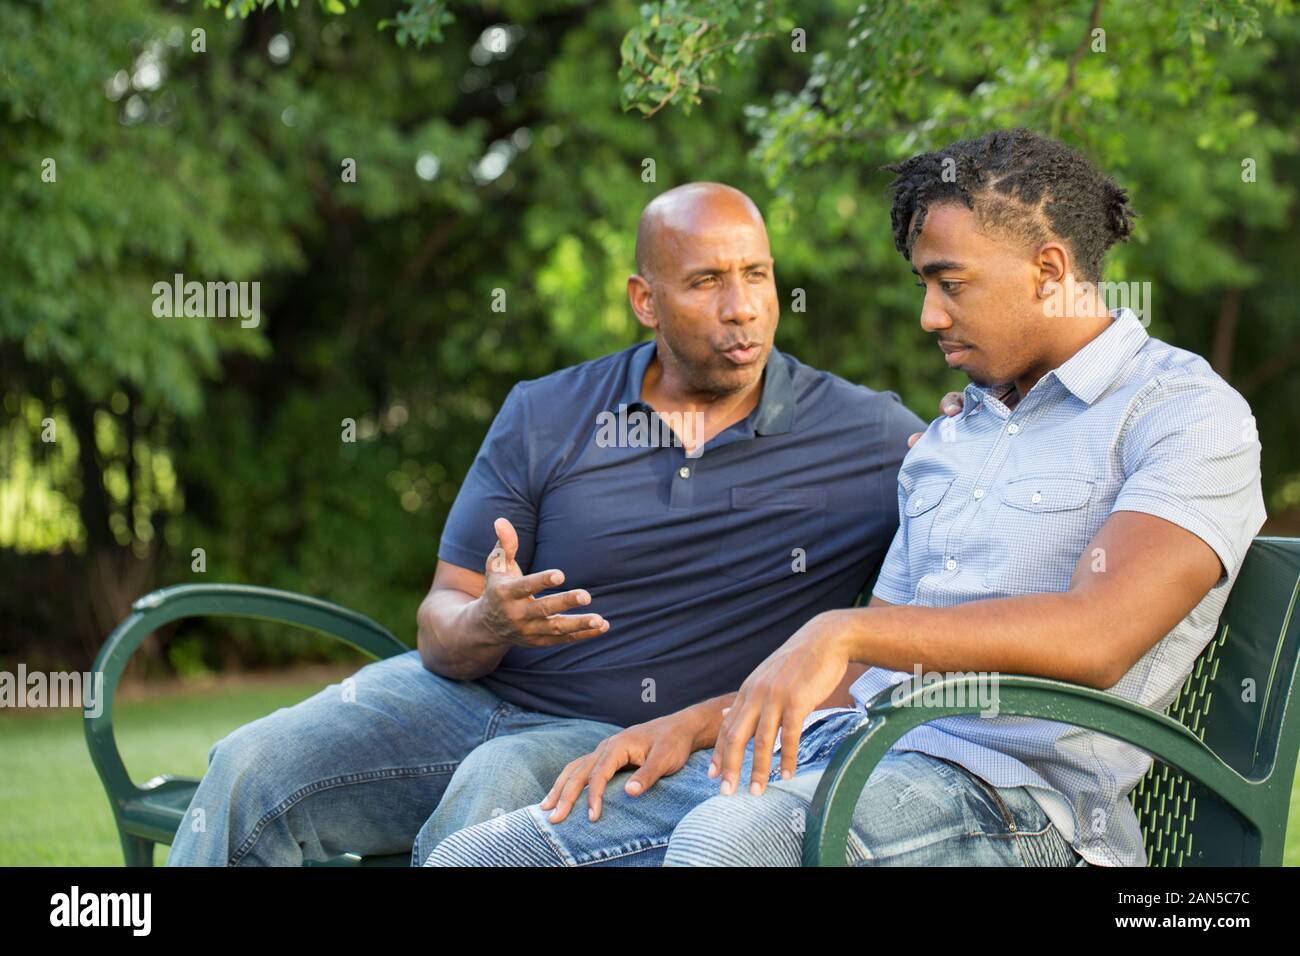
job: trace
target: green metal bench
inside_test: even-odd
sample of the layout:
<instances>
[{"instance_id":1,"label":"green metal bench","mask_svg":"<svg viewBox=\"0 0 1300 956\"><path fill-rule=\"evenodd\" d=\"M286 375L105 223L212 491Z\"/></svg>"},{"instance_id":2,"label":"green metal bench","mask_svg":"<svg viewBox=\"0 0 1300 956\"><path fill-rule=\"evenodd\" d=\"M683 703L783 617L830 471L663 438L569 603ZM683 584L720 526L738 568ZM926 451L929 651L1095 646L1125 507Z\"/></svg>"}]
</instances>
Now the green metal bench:
<instances>
[{"instance_id":1,"label":"green metal bench","mask_svg":"<svg viewBox=\"0 0 1300 956\"><path fill-rule=\"evenodd\" d=\"M998 711L1001 715L1043 718L1091 729L1138 746L1153 756L1153 765L1131 794L1151 866L1278 866L1282 863L1290 796L1300 743L1300 713L1295 696L1300 625L1296 612L1300 585L1300 538L1257 538L1249 551L1224 612L1216 638L1202 652L1178 696L1163 715L1107 693L1059 681L1019 676L998 678ZM978 677L937 682L924 690L931 701L947 687L965 695L939 698L972 702L970 706L920 706L921 687L913 686L894 703L888 689L867 705L873 720L841 744L817 787L804 837L804 865L844 866L851 818L856 802L874 767L893 744L912 728L939 718L979 712ZM1254 700L1243 700L1246 680L1254 683Z\"/></svg>"},{"instance_id":2,"label":"green metal bench","mask_svg":"<svg viewBox=\"0 0 1300 956\"><path fill-rule=\"evenodd\" d=\"M1091 728L1138 745L1158 759L1132 794L1152 865L1280 865L1291 785L1300 741L1300 721L1292 702L1300 631L1294 612L1300 587L1300 539L1259 538L1251 548L1227 606L1218 636L1208 645L1166 717L1102 692L1066 683L1029 677L1004 677L999 680L1000 713L1045 718ZM198 784L197 779L164 775L137 786L128 775L113 737L113 694L131 653L158 627L183 618L210 616L250 617L300 626L337 638L379 660L410 650L387 630L363 615L315 598L255 586L200 584L163 588L136 601L131 614L112 632L93 665L104 675L104 707L97 717L85 717L85 730L92 759L109 796L128 866L152 866L154 844L172 842ZM844 865L849 823L857 797L877 762L892 743L917 724L977 709L905 706L910 697L891 705L887 690L868 706L874 719L841 746L819 785L805 835L806 865ZM324 865L409 865L409 854L363 858L348 853ZM1249 677L1259 685L1255 703L1243 703L1240 682Z\"/></svg>"},{"instance_id":3,"label":"green metal bench","mask_svg":"<svg viewBox=\"0 0 1300 956\"><path fill-rule=\"evenodd\" d=\"M112 722L115 691L130 656L146 637L165 624L185 618L216 616L254 618L300 626L342 640L375 659L384 659L411 650L390 632L364 615L316 598L257 586L218 584L197 584L166 587L134 601L132 613L113 630L95 661L94 670L103 674L103 706L99 716L85 716L85 730L92 761L108 794L128 866L152 866L154 844L171 844L200 781L195 778L163 775L137 786L128 775L115 741ZM328 865L409 865L410 853L364 858L351 853L330 861Z\"/></svg>"}]
</instances>

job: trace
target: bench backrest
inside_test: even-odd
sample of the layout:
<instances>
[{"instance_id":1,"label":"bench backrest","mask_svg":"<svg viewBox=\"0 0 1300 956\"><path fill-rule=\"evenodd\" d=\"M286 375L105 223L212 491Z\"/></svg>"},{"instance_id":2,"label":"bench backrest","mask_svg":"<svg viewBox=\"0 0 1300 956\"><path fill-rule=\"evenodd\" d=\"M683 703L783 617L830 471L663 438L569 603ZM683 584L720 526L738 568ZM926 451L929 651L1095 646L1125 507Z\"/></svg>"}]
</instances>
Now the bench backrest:
<instances>
[{"instance_id":1,"label":"bench backrest","mask_svg":"<svg viewBox=\"0 0 1300 956\"><path fill-rule=\"evenodd\" d=\"M1300 609L1300 538L1257 538L1249 551L1226 606L1215 638L1207 646L1166 714L1190 729L1228 765L1250 780L1273 777L1268 808L1269 819L1284 826L1300 740L1300 716L1294 696L1300 633ZM1150 866L1241 865L1260 862L1260 833L1205 789L1158 760L1130 795L1145 839Z\"/></svg>"}]
</instances>

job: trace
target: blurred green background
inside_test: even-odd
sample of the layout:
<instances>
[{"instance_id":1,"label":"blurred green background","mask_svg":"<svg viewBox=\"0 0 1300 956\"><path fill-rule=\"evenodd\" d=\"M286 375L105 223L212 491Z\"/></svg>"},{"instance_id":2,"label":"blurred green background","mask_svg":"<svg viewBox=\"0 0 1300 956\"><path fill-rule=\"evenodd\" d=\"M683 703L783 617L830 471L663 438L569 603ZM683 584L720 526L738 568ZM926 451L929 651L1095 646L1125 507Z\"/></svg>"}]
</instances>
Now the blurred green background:
<instances>
[{"instance_id":1,"label":"blurred green background","mask_svg":"<svg viewBox=\"0 0 1300 956\"><path fill-rule=\"evenodd\" d=\"M16 0L0 10L0 669L83 670L134 599L166 583L243 581L318 595L367 613L413 644L415 610L431 579L441 523L491 418L512 383L621 348L642 337L624 301L638 212L657 193L691 179L723 180L749 192L767 214L783 305L778 347L871 388L896 390L924 418L933 418L939 395L962 384L918 326L921 295L890 239L884 163L998 126L1026 125L1079 145L1126 188L1141 216L1133 242L1111 253L1105 278L1152 283L1151 334L1204 355L1253 404L1261 435L1270 533L1300 534L1300 340L1296 319L1300 23L1289 0L997 2L572 2L568 0L313 2L114 0L92 3ZM263 624L224 620L169 627L147 641L127 674L138 685L351 659L327 641ZM259 281L262 319L155 318L153 285L179 272L189 281ZM342 441L345 420L356 422L356 442ZM0 745L19 739L12 726L0 727Z\"/></svg>"}]
</instances>

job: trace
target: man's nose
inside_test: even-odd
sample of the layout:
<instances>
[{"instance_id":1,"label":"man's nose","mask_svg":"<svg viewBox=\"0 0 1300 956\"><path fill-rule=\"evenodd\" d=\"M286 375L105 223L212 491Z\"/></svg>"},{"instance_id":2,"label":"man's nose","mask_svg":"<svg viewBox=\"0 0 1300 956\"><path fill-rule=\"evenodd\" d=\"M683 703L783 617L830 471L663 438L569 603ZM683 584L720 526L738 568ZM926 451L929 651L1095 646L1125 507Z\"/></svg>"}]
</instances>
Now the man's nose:
<instances>
[{"instance_id":1,"label":"man's nose","mask_svg":"<svg viewBox=\"0 0 1300 956\"><path fill-rule=\"evenodd\" d=\"M758 313L756 302L756 293L743 278L728 283L724 294L721 317L723 321L743 323L755 320Z\"/></svg>"},{"instance_id":2,"label":"man's nose","mask_svg":"<svg viewBox=\"0 0 1300 956\"><path fill-rule=\"evenodd\" d=\"M950 319L941 305L937 294L927 289L921 312L921 325L924 331L933 333L949 328L952 324Z\"/></svg>"}]
</instances>

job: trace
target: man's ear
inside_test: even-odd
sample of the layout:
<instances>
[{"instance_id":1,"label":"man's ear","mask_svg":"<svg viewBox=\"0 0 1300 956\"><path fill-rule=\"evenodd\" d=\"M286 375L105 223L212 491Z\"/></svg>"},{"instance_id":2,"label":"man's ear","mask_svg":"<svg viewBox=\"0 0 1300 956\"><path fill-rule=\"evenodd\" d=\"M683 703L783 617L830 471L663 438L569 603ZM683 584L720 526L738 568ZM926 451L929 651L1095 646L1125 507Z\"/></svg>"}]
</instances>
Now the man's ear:
<instances>
[{"instance_id":1,"label":"man's ear","mask_svg":"<svg viewBox=\"0 0 1300 956\"><path fill-rule=\"evenodd\" d=\"M1037 276L1040 298L1045 298L1063 283L1072 266L1068 250L1060 242L1050 242L1039 248L1037 255Z\"/></svg>"},{"instance_id":2,"label":"man's ear","mask_svg":"<svg viewBox=\"0 0 1300 956\"><path fill-rule=\"evenodd\" d=\"M628 277L627 288L629 302L638 321L644 326L651 329L657 329L657 318L655 314L653 294L650 284L646 279L638 274L634 274Z\"/></svg>"}]
</instances>

